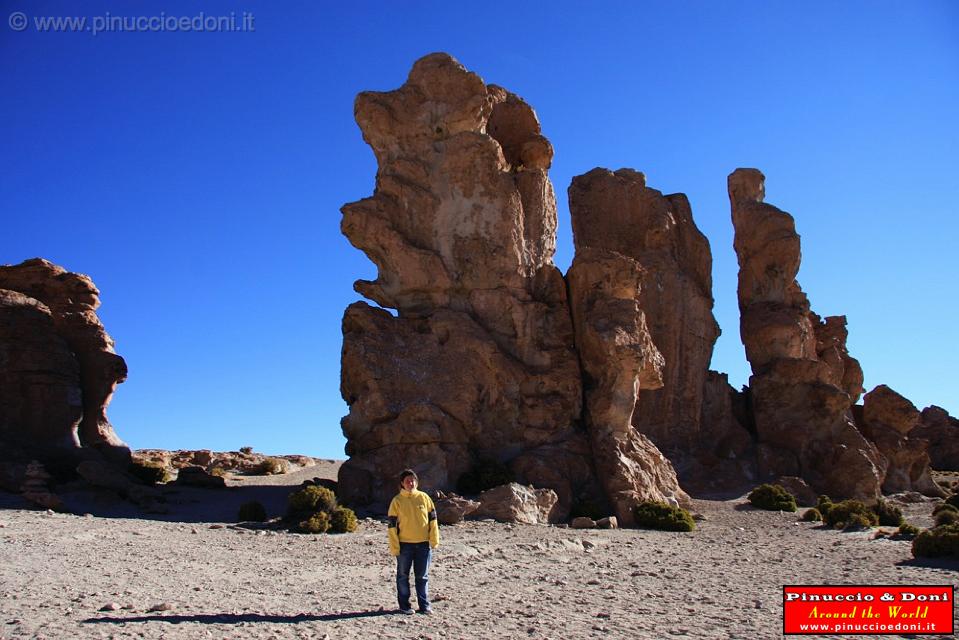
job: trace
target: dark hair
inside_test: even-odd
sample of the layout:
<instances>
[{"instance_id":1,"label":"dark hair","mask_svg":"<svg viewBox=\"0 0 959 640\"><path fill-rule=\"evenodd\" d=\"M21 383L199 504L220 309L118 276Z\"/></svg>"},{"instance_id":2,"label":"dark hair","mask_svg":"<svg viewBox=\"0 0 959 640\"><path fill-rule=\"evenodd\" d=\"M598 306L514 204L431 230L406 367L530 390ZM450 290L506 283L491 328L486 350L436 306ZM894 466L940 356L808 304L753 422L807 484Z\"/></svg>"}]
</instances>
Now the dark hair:
<instances>
[{"instance_id":1,"label":"dark hair","mask_svg":"<svg viewBox=\"0 0 959 640\"><path fill-rule=\"evenodd\" d=\"M401 485L407 477L411 476L418 482L418 476L414 470L407 468L402 471L399 475L399 482Z\"/></svg>"}]
</instances>

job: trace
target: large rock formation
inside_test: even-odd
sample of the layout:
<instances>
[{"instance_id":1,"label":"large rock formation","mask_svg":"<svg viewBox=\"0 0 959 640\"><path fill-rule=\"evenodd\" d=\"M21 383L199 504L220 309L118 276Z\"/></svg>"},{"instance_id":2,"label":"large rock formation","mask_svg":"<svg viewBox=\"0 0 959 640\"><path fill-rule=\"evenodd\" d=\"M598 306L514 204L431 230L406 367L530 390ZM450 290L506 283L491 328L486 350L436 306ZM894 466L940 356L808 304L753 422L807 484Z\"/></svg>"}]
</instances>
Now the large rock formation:
<instances>
[{"instance_id":1,"label":"large rock formation","mask_svg":"<svg viewBox=\"0 0 959 640\"><path fill-rule=\"evenodd\" d=\"M374 196L343 207L342 229L353 245L364 251L378 267L377 280L356 282L356 290L397 315L359 301L345 311L341 392L351 409L342 423L350 458L340 470L340 492L348 502L382 507L395 492L395 474L407 465L417 469L424 485L444 491L455 487L458 477L483 458L508 464L517 480L558 493L557 513L566 514L575 500L603 500L594 470L593 447L583 427L582 383L565 283L552 261L555 244L556 210L552 186L547 175L553 152L532 109L519 97L483 81L446 54L432 54L416 62L405 85L392 92L359 94L354 115L379 164ZM676 488L661 487L663 496Z\"/></svg>"},{"instance_id":2,"label":"large rock formation","mask_svg":"<svg viewBox=\"0 0 959 640\"><path fill-rule=\"evenodd\" d=\"M853 497L871 501L878 497L887 464L874 446L864 438L853 423L851 409L862 390L862 371L845 349L845 318L836 317L821 321L810 309L808 301L795 279L800 265L800 242L792 216L764 202L764 176L756 169L738 169L729 176L728 184L735 232L734 245L740 266L738 293L741 316L741 335L753 373L749 381L752 407L759 447L760 472L771 478L783 475L803 477L816 491L835 497Z\"/></svg>"},{"instance_id":3,"label":"large rock formation","mask_svg":"<svg viewBox=\"0 0 959 640\"><path fill-rule=\"evenodd\" d=\"M910 401L885 385L880 385L864 396L861 416L857 416L857 425L862 433L875 444L888 463L881 490L887 494L908 491L914 491L932 496L942 496L942 491L932 479L928 449L928 441L914 435L920 422L920 412Z\"/></svg>"},{"instance_id":4,"label":"large rock formation","mask_svg":"<svg viewBox=\"0 0 959 640\"><path fill-rule=\"evenodd\" d=\"M568 510L575 489L595 487L585 433L576 427L582 408L582 393L563 276L552 264L557 210L547 172L553 152L532 109L516 96L483 81L444 53L419 59L402 88L386 93L365 92L356 97L355 116L379 163L374 196L343 207L342 231L379 267L375 282L357 281L356 290L384 307L397 309L397 316L362 302L351 305L345 314L341 393L351 408L342 425L350 458L340 470L341 491L349 502L383 504L395 491L395 474L406 465L418 469L426 486L446 490L481 457L507 462L521 481L556 490L562 507Z\"/></svg>"},{"instance_id":5,"label":"large rock formation","mask_svg":"<svg viewBox=\"0 0 959 640\"><path fill-rule=\"evenodd\" d=\"M959 471L959 419L954 418L943 408L934 405L924 409L921 413L920 424L910 433L910 437L923 438L929 442L929 452L932 468L939 470L946 470Z\"/></svg>"},{"instance_id":6,"label":"large rock formation","mask_svg":"<svg viewBox=\"0 0 959 640\"><path fill-rule=\"evenodd\" d=\"M711 254L708 241L695 225L688 200L683 194L665 195L646 186L644 174L627 168L613 171L598 168L575 178L568 191L577 261L586 248L614 252L641 265L633 295L645 316L652 342L662 355L661 384L641 386L631 420L636 430L649 437L685 473L688 481L705 470L712 477L723 475L716 463L732 460L736 477L749 472L738 466L751 458L751 441L745 428L733 417L730 397L733 391L725 380L708 369L719 328L712 314ZM623 275L628 281L631 268L623 267ZM596 367L614 366L612 362L596 363Z\"/></svg>"},{"instance_id":7,"label":"large rock formation","mask_svg":"<svg viewBox=\"0 0 959 640\"><path fill-rule=\"evenodd\" d=\"M114 352L114 344L95 314L100 303L98 290L87 276L73 273L42 259L33 259L14 266L0 266L0 425L0 435L14 445L40 454L69 453L83 447L91 447L119 462L129 461L129 449L117 436L105 414L116 385L125 380L127 372L124 360Z\"/></svg>"},{"instance_id":8,"label":"large rock formation","mask_svg":"<svg viewBox=\"0 0 959 640\"><path fill-rule=\"evenodd\" d=\"M643 500L688 499L679 487L673 468L652 442L632 426L632 422L640 389L656 389L662 386L663 358L650 337L643 312L638 302L644 270L635 260L613 251L585 247L578 249L568 277L577 346L585 375L587 422L595 465L601 482L619 520L628 526L634 522L632 506Z\"/></svg>"}]
</instances>

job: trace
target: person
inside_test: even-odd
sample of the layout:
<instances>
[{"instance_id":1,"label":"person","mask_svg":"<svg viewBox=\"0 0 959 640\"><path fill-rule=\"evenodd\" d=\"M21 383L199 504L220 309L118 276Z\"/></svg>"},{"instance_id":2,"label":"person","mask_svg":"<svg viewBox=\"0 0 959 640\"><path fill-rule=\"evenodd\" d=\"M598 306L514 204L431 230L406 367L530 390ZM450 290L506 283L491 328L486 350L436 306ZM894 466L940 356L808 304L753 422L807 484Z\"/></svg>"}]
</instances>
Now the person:
<instances>
[{"instance_id":1,"label":"person","mask_svg":"<svg viewBox=\"0 0 959 640\"><path fill-rule=\"evenodd\" d=\"M412 469L405 469L399 476L400 491L391 502L388 513L389 523L388 527L390 551L397 560L397 595L400 613L414 614L410 601L410 588L409 577L411 566L414 573L416 594L419 613L428 615L432 613L428 589L428 573L433 551L439 545L439 532L433 500L425 493L418 490L418 476Z\"/></svg>"}]
</instances>

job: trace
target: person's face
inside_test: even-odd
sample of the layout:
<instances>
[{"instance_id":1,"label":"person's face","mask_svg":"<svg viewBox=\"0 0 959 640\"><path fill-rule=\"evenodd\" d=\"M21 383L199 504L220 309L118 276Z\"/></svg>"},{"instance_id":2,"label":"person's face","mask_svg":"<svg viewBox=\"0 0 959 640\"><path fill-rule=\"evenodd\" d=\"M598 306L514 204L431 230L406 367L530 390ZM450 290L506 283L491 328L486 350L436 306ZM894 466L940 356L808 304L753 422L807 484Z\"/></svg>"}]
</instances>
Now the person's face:
<instances>
[{"instance_id":1,"label":"person's face","mask_svg":"<svg viewBox=\"0 0 959 640\"><path fill-rule=\"evenodd\" d=\"M417 484L416 478L412 476L406 476L401 480L401 485L405 490L410 491L416 488Z\"/></svg>"}]
</instances>

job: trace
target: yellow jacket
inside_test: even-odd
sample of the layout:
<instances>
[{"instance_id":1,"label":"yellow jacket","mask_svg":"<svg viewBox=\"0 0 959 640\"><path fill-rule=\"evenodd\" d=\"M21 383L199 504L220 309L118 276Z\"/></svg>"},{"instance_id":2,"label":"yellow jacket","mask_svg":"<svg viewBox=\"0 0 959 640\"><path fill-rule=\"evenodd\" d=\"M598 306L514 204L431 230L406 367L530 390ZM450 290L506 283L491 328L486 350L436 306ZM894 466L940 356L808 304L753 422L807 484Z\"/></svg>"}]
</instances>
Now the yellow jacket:
<instances>
[{"instance_id":1,"label":"yellow jacket","mask_svg":"<svg viewBox=\"0 0 959 640\"><path fill-rule=\"evenodd\" d=\"M391 554L398 557L400 550L400 542L409 543L429 542L432 549L439 545L439 533L435 507L430 497L425 493L415 489L411 491L401 490L399 494L393 498L388 510L389 524L389 541Z\"/></svg>"}]
</instances>

